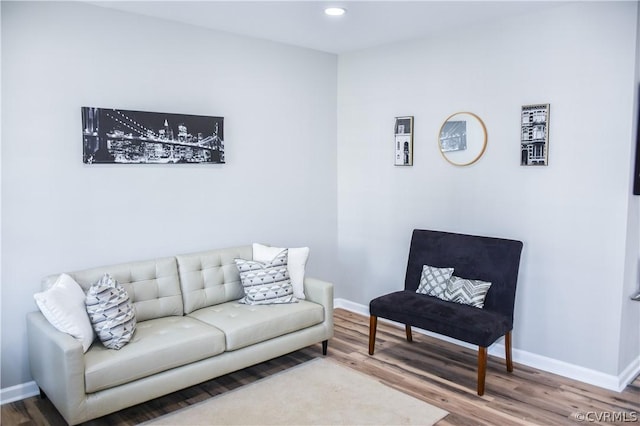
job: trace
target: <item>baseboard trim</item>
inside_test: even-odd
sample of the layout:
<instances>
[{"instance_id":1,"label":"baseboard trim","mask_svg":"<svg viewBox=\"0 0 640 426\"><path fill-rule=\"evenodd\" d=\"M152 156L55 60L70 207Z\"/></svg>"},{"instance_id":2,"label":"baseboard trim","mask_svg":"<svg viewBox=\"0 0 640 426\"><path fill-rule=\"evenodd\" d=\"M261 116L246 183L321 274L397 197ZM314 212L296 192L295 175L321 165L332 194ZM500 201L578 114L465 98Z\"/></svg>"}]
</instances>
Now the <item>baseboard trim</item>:
<instances>
[{"instance_id":1,"label":"baseboard trim","mask_svg":"<svg viewBox=\"0 0 640 426\"><path fill-rule=\"evenodd\" d=\"M618 376L606 374L601 372L515 348L512 351L513 361L527 366L548 372L613 391L620 392L640 374L640 357L631 363ZM344 299L336 298L334 302L334 307L343 309L369 317L368 306L363 305ZM416 328L415 332L475 350L477 347L461 341ZM503 339L500 340L488 348L488 354L505 359ZM380 320L402 327L405 325L381 319Z\"/></svg>"},{"instance_id":2,"label":"baseboard trim","mask_svg":"<svg viewBox=\"0 0 640 426\"><path fill-rule=\"evenodd\" d=\"M514 348L512 354L514 362L589 384L610 390L620 392L640 374L640 356L627 366L619 376L609 375L601 372ZM39 388L34 381L25 383L6 388L0 389L0 405L6 404L39 395ZM337 298L334 302L334 307L343 309L369 317L368 307L345 299ZM415 332L475 350L476 346L440 335L415 328ZM500 341L488 348L488 354L504 359L504 346ZM381 320L402 327L403 325L391 321Z\"/></svg>"},{"instance_id":3,"label":"baseboard trim","mask_svg":"<svg viewBox=\"0 0 640 426\"><path fill-rule=\"evenodd\" d=\"M29 382L17 385L7 388L0 389L0 405L13 402L34 396L39 395L40 391L35 381Z\"/></svg>"},{"instance_id":4,"label":"baseboard trim","mask_svg":"<svg viewBox=\"0 0 640 426\"><path fill-rule=\"evenodd\" d=\"M636 377L640 374L640 356L633 361L632 361L618 377L618 381L617 385L621 392L624 388L634 381Z\"/></svg>"}]
</instances>

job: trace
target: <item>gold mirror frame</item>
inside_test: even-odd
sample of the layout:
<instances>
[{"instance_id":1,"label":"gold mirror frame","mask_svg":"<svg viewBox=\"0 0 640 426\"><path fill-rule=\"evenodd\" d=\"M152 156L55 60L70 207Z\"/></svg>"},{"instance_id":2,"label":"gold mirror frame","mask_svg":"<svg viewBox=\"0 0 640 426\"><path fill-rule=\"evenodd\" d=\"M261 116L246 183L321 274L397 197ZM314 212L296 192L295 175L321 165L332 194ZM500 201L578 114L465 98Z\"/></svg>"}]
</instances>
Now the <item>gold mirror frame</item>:
<instances>
[{"instance_id":1,"label":"gold mirror frame","mask_svg":"<svg viewBox=\"0 0 640 426\"><path fill-rule=\"evenodd\" d=\"M438 148L444 159L450 163L457 166L467 166L472 164L479 160L485 151L487 143L487 133L485 125L481 118L475 114L470 112L457 112L446 118L438 134Z\"/></svg>"}]
</instances>

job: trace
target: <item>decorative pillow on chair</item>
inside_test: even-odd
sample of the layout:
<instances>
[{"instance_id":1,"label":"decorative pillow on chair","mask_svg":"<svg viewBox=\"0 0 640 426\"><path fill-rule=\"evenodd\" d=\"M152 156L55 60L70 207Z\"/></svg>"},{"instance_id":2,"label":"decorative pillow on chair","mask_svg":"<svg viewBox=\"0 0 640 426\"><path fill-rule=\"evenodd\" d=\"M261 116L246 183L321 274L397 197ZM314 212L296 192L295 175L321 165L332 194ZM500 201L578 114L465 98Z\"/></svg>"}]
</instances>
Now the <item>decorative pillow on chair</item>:
<instances>
[{"instance_id":1,"label":"decorative pillow on chair","mask_svg":"<svg viewBox=\"0 0 640 426\"><path fill-rule=\"evenodd\" d=\"M256 243L253 243L253 260L261 262L270 262L284 250L288 250L287 267L290 277L291 283L293 287L294 295L297 299L305 299L304 288L304 280L306 264L309 256L309 247L291 248L287 248L272 247Z\"/></svg>"},{"instance_id":2,"label":"decorative pillow on chair","mask_svg":"<svg viewBox=\"0 0 640 426\"><path fill-rule=\"evenodd\" d=\"M455 268L438 268L427 265L423 265L420 283L416 292L444 299L444 293Z\"/></svg>"},{"instance_id":3,"label":"decorative pillow on chair","mask_svg":"<svg viewBox=\"0 0 640 426\"><path fill-rule=\"evenodd\" d=\"M293 293L293 287L291 283L287 266L288 251L285 249L269 262L261 262L253 260L247 260L238 258L234 259L239 272L245 295L246 296L238 302L251 305L271 304L294 303L298 301Z\"/></svg>"},{"instance_id":4,"label":"decorative pillow on chair","mask_svg":"<svg viewBox=\"0 0 640 426\"><path fill-rule=\"evenodd\" d=\"M483 308L486 295L492 283L479 280L466 279L455 276L451 276L444 295L446 300L458 303L465 304L480 308Z\"/></svg>"},{"instance_id":5,"label":"decorative pillow on chair","mask_svg":"<svg viewBox=\"0 0 640 426\"><path fill-rule=\"evenodd\" d=\"M84 353L86 352L94 340L95 335L85 307L85 293L77 282L70 276L66 274L61 274L50 288L43 292L37 293L33 296L37 305L47 320L57 329L72 336L82 344Z\"/></svg>"},{"instance_id":6,"label":"decorative pillow on chair","mask_svg":"<svg viewBox=\"0 0 640 426\"><path fill-rule=\"evenodd\" d=\"M135 310L126 289L108 274L105 274L100 280L92 285L87 293L86 304L86 309L94 329L99 338L105 347L111 349L120 349L130 341L134 334L136 327Z\"/></svg>"}]
</instances>

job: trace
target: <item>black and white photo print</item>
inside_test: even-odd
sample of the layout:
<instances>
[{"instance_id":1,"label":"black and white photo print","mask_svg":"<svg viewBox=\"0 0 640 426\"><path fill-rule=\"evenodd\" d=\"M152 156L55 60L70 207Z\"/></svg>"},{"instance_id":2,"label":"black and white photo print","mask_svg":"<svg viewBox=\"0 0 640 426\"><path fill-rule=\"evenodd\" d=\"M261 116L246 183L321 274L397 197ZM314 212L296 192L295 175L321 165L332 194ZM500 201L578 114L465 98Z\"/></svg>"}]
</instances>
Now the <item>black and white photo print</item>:
<instances>
[{"instance_id":1,"label":"black and white photo print","mask_svg":"<svg viewBox=\"0 0 640 426\"><path fill-rule=\"evenodd\" d=\"M413 116L409 116L405 117L396 117L395 122L395 165L404 166L412 166L413 160Z\"/></svg>"},{"instance_id":2,"label":"black and white photo print","mask_svg":"<svg viewBox=\"0 0 640 426\"><path fill-rule=\"evenodd\" d=\"M183 163L225 163L224 144L224 117L218 117L137 111L91 107L82 107L83 147L83 163L88 164L101 163L160 164Z\"/></svg>"},{"instance_id":3,"label":"black and white photo print","mask_svg":"<svg viewBox=\"0 0 640 426\"><path fill-rule=\"evenodd\" d=\"M548 165L548 134L549 114L550 104L540 104L538 105L527 105L522 107L521 120L521 166L529 166Z\"/></svg>"}]
</instances>

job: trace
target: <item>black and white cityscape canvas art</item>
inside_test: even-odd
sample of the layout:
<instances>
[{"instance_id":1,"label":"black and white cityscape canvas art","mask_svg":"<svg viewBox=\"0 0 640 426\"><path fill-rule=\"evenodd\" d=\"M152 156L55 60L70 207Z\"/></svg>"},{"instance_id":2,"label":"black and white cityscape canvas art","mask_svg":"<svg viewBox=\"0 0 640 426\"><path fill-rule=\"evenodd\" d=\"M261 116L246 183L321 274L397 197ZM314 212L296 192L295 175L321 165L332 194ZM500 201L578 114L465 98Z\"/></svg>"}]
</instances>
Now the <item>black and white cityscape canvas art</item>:
<instances>
[{"instance_id":1,"label":"black and white cityscape canvas art","mask_svg":"<svg viewBox=\"0 0 640 426\"><path fill-rule=\"evenodd\" d=\"M527 105L522 107L521 120L521 166L544 166L548 165L548 136L549 114L550 104L540 104L538 105Z\"/></svg>"},{"instance_id":2,"label":"black and white cityscape canvas art","mask_svg":"<svg viewBox=\"0 0 640 426\"><path fill-rule=\"evenodd\" d=\"M82 107L83 147L83 162L87 164L101 163L158 164L185 163L225 163L224 142L224 117L219 117L136 111L90 107Z\"/></svg>"}]
</instances>

